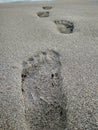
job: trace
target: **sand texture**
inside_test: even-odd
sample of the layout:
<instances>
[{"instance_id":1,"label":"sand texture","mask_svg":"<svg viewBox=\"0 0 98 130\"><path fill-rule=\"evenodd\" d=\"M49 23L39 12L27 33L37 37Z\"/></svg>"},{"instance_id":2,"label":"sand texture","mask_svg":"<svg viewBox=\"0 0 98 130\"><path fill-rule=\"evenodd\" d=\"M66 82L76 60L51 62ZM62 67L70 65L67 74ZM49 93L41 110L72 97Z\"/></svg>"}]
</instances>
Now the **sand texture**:
<instances>
[{"instance_id":1,"label":"sand texture","mask_svg":"<svg viewBox=\"0 0 98 130\"><path fill-rule=\"evenodd\" d=\"M51 2L25 2L0 4L0 130L98 130L98 2L95 0L58 0Z\"/></svg>"}]
</instances>

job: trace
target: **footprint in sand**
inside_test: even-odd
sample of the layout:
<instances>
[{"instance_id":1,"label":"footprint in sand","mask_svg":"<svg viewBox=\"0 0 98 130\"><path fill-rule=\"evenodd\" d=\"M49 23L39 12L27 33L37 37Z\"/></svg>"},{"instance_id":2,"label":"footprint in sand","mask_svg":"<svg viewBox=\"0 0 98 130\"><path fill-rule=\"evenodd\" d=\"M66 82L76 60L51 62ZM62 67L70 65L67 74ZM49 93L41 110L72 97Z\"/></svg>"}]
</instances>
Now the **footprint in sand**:
<instances>
[{"instance_id":1,"label":"footprint in sand","mask_svg":"<svg viewBox=\"0 0 98 130\"><path fill-rule=\"evenodd\" d=\"M42 18L45 17L49 17L49 13L50 15L49 11L41 11L43 12L38 12L37 15L38 16Z\"/></svg>"},{"instance_id":2,"label":"footprint in sand","mask_svg":"<svg viewBox=\"0 0 98 130\"><path fill-rule=\"evenodd\" d=\"M46 6L42 7L44 10L49 10L53 8L52 6Z\"/></svg>"},{"instance_id":3,"label":"footprint in sand","mask_svg":"<svg viewBox=\"0 0 98 130\"><path fill-rule=\"evenodd\" d=\"M68 34L72 33L74 28L74 24L72 22L65 20L56 20L53 22L57 25L57 29L58 29L60 33Z\"/></svg>"},{"instance_id":4,"label":"footprint in sand","mask_svg":"<svg viewBox=\"0 0 98 130\"><path fill-rule=\"evenodd\" d=\"M66 97L63 93L62 87L62 83L61 68L60 56L58 53L53 50L48 50L45 52L40 52L35 55L36 56L31 57L26 61L23 62L23 69L21 77L22 77L22 93L24 98L25 110L25 116L27 124L29 128L29 130L64 130L66 127Z\"/></svg>"}]
</instances>

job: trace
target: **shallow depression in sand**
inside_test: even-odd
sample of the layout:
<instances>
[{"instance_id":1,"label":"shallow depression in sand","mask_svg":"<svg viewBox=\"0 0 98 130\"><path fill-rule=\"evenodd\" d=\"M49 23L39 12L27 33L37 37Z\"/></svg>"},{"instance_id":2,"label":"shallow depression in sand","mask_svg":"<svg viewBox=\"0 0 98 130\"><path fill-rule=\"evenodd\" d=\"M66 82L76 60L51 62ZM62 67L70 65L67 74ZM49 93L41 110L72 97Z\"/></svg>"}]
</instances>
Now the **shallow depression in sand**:
<instances>
[{"instance_id":1,"label":"shallow depression in sand","mask_svg":"<svg viewBox=\"0 0 98 130\"><path fill-rule=\"evenodd\" d=\"M56 25L59 32L64 34L68 34L73 33L74 28L74 24L72 22L65 20L55 20L54 22Z\"/></svg>"},{"instance_id":2,"label":"shallow depression in sand","mask_svg":"<svg viewBox=\"0 0 98 130\"><path fill-rule=\"evenodd\" d=\"M30 57L25 61L23 61L23 69L21 75L22 80L21 81L21 88L24 100L25 108L25 117L28 127L30 127L30 129L28 130L65 130L67 121L66 114L66 97L63 92L63 86L62 88L63 82L63 78L61 72L61 68L60 55L59 53L54 51L55 50L45 50L47 51L42 51L35 54L34 56Z\"/></svg>"},{"instance_id":3,"label":"shallow depression in sand","mask_svg":"<svg viewBox=\"0 0 98 130\"><path fill-rule=\"evenodd\" d=\"M38 12L37 15L42 18L45 17L49 17L49 13L50 15L49 11L40 11L42 12Z\"/></svg>"}]
</instances>

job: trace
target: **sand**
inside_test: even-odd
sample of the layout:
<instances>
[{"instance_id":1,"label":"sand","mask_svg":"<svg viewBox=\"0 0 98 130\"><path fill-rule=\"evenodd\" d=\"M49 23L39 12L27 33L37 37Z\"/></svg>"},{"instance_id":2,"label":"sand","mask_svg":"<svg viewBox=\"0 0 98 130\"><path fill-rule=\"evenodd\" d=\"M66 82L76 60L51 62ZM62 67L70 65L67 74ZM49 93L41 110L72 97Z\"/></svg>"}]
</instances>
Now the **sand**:
<instances>
[{"instance_id":1,"label":"sand","mask_svg":"<svg viewBox=\"0 0 98 130\"><path fill-rule=\"evenodd\" d=\"M25 110L24 99L21 87L22 83L23 61L27 61L27 59L37 54L38 52L43 51L47 54L47 49L55 51L60 55L62 82L63 93L64 92L67 99L66 114L67 114L66 121L65 130L98 130L98 2L94 0L60 0L61 1L47 2L29 2L21 3L23 2L16 3L0 4L0 130L29 130L28 124L25 119ZM43 9L44 6L52 6L52 9ZM69 23L73 23L73 31L71 31L72 27ZM65 26L64 21L68 21ZM42 17L39 17L38 14L41 14ZM58 24L54 23L59 20Z\"/></svg>"}]
</instances>

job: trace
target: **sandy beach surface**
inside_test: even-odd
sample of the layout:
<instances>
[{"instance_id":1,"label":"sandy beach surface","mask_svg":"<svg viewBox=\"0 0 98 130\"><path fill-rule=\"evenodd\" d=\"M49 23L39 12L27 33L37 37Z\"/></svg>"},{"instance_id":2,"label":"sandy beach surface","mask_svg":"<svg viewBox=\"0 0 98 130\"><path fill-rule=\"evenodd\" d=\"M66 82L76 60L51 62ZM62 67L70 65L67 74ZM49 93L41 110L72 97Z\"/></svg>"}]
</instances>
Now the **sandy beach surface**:
<instances>
[{"instance_id":1,"label":"sandy beach surface","mask_svg":"<svg viewBox=\"0 0 98 130\"><path fill-rule=\"evenodd\" d=\"M61 74L62 79L60 82L60 77L56 80L61 86L66 97L66 123L65 127L55 129L43 128L39 129L42 130L98 130L98 1L88 0L59 0L51 2L25 2L0 4L0 130L39 130L31 128L26 121L25 112L24 98L22 92L22 83L24 79L28 75L22 75L24 70L23 65L24 61L37 54L36 58L40 57L37 61L37 65L40 64L43 65L43 69L41 69L41 74L46 75L50 74L50 70L55 71ZM39 82L39 87L44 85L44 81L43 83L35 76L34 82ZM44 6L48 6L53 7L47 9L43 8ZM29 83L31 82L25 79L25 84ZM47 59L49 60L49 64L45 64ZM26 70L27 72L31 74L31 70ZM43 59L43 55L48 55L46 56ZM60 58L57 58L59 54ZM56 62L53 61L53 57L54 59ZM42 64L41 59L44 63ZM48 66L51 68L49 70ZM57 68L59 70L54 70ZM61 65L58 63L61 62Z\"/></svg>"}]
</instances>

